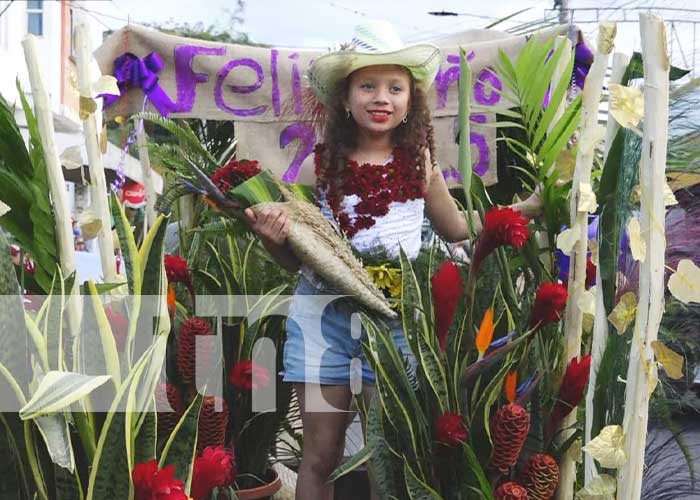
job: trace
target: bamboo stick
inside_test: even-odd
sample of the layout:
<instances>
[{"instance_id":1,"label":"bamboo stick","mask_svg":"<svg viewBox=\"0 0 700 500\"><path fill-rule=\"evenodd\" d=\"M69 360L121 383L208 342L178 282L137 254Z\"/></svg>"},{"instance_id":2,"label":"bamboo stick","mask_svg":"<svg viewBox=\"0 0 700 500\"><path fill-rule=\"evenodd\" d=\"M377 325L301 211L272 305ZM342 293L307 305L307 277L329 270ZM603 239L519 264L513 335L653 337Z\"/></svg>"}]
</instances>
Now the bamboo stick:
<instances>
[{"instance_id":1,"label":"bamboo stick","mask_svg":"<svg viewBox=\"0 0 700 500\"><path fill-rule=\"evenodd\" d=\"M564 360L565 364L581 354L581 338L583 322L583 313L578 305L580 297L585 290L585 278L586 272L588 211L579 209L579 202L581 198L581 185L591 183L591 173L595 151L595 137L598 132L597 115L601 97L603 80L616 33L616 24L611 22L602 22L599 26L597 49L594 62L587 77L582 99L582 112L579 142L571 194L570 210L571 214L571 228L578 228L578 239L573 250L570 261L565 326L566 330ZM560 478L556 494L557 500L570 500L573 496L574 485L576 477L575 459L567 452L562 458L560 466ZM561 423L559 436L560 442L564 442L572 433L577 418L576 411L572 411Z\"/></svg>"},{"instance_id":2,"label":"bamboo stick","mask_svg":"<svg viewBox=\"0 0 700 500\"><path fill-rule=\"evenodd\" d=\"M656 340L664 306L665 220L664 190L668 132L669 78L669 61L667 51L665 26L662 17L650 14L640 14L640 27L644 69L644 113L642 155L640 177L641 194L640 221L642 233L647 249L645 260L640 264L639 287L639 299L628 369L623 427L625 432L628 461L621 469L618 478L618 498L639 498L641 494L648 416L649 399L655 383L656 369L651 343Z\"/></svg>"},{"instance_id":3,"label":"bamboo stick","mask_svg":"<svg viewBox=\"0 0 700 500\"><path fill-rule=\"evenodd\" d=\"M58 152L56 146L52 112L48 95L40 68L37 45L35 36L28 34L22 42L28 70L34 106L49 182L55 222L61 270L65 277L70 275L76 270L74 245L70 212L68 206L64 179ZM74 339L77 334L80 326L81 317L80 300L78 294L78 286L77 281L70 292L70 296L67 300L67 312L70 332Z\"/></svg>"},{"instance_id":4,"label":"bamboo stick","mask_svg":"<svg viewBox=\"0 0 700 500\"><path fill-rule=\"evenodd\" d=\"M83 121L83 129L88 157L88 164L90 175L90 189L92 208L103 224L97 236L104 283L115 283L117 279L115 255L111 219L107 196L107 188L102 155L99 146L96 118L94 113L89 113ZM90 65L92 50L89 32L86 24L81 21L75 28L74 38L75 42L77 71L78 82L81 99L92 99L92 79L90 75Z\"/></svg>"},{"instance_id":5,"label":"bamboo stick","mask_svg":"<svg viewBox=\"0 0 700 500\"><path fill-rule=\"evenodd\" d=\"M585 427L584 444L588 443L592 438L593 411L594 407L593 402L598 371L608 338L608 330L607 317L604 304L603 289L601 285L600 266L596 265L596 311L591 350L591 364L589 380L586 396ZM622 53L614 53L613 58L612 71L609 83L619 84L630 61L630 57ZM619 124L608 114L605 145L604 159L607 159L611 145L619 129ZM584 461L584 475L586 486L598 475L593 459L589 454L585 454Z\"/></svg>"}]
</instances>

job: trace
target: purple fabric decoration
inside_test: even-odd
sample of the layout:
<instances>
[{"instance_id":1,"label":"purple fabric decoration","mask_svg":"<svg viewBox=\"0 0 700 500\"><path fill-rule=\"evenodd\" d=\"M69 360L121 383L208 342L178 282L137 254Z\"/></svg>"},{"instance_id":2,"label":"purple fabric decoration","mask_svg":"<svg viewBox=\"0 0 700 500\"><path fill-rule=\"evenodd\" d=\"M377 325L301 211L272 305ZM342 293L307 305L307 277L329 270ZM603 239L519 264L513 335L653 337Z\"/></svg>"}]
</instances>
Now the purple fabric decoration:
<instances>
[{"instance_id":1,"label":"purple fabric decoration","mask_svg":"<svg viewBox=\"0 0 700 500\"><path fill-rule=\"evenodd\" d=\"M132 87L140 87L161 115L166 116L175 110L175 105L170 98L159 85L157 73L163 69L164 63L161 57L154 51L142 59L131 53L127 52L117 57L114 62L114 75L117 79L120 95L106 94L101 94L97 97L104 97L104 108L113 104Z\"/></svg>"}]
</instances>

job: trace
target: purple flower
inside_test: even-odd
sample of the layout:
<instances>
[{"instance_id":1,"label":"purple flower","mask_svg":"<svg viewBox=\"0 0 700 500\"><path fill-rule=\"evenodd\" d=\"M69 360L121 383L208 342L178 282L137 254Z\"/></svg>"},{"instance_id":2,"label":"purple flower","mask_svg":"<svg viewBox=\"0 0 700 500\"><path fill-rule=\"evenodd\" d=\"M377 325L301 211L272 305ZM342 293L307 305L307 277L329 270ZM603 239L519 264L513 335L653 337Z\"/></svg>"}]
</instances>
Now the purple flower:
<instances>
[{"instance_id":1,"label":"purple flower","mask_svg":"<svg viewBox=\"0 0 700 500\"><path fill-rule=\"evenodd\" d=\"M594 59L594 53L586 46L584 42L580 42L576 45L573 74L573 82L579 89L583 90L586 78Z\"/></svg>"}]
</instances>

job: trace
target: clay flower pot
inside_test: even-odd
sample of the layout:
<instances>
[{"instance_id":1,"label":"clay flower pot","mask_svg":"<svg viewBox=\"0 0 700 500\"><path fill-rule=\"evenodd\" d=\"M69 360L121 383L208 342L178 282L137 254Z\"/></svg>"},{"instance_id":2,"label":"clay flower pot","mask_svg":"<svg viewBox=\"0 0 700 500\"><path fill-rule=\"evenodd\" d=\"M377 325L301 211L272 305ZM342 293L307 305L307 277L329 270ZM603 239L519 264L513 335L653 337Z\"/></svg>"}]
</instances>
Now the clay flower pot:
<instances>
[{"instance_id":1,"label":"clay flower pot","mask_svg":"<svg viewBox=\"0 0 700 500\"><path fill-rule=\"evenodd\" d=\"M240 500L258 500L270 497L280 490L282 486L282 482L276 471L270 469L267 476L268 482L262 486L240 490L236 490L236 494Z\"/></svg>"}]
</instances>

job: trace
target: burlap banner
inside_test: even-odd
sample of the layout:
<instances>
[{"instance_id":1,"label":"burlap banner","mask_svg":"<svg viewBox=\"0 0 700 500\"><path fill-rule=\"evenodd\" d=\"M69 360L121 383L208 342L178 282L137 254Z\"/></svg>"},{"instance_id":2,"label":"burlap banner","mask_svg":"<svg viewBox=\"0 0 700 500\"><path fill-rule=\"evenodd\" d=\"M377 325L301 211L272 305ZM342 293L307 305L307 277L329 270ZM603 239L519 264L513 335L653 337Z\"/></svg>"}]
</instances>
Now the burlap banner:
<instances>
[{"instance_id":1,"label":"burlap banner","mask_svg":"<svg viewBox=\"0 0 700 500\"><path fill-rule=\"evenodd\" d=\"M285 181L309 183L314 179L310 153L317 140L313 127L299 119L305 113L302 92L305 71L311 61L322 53L316 50L225 44L168 35L136 25L128 25L111 35L95 53L99 66L104 74L115 74L115 60L128 52L143 60L153 74L146 88L132 88L105 110L109 117L134 114L142 109L145 89L154 104L160 99L160 108L168 110L170 117L234 120L240 158L259 159L262 166L277 172ZM459 47L465 47L473 74L473 103L489 110L473 114L471 136L473 167L488 186L497 182L495 156L495 128L482 126L492 121L501 102L502 84L494 68L500 48L510 56L516 56L527 36L511 36L500 32L475 30L432 41L442 49L442 63L429 96L436 132L437 159L448 182L453 185L459 181L455 125L458 107ZM564 26L542 31L542 37L568 33L568 28ZM154 52L163 63L161 67L148 57Z\"/></svg>"}]
</instances>

